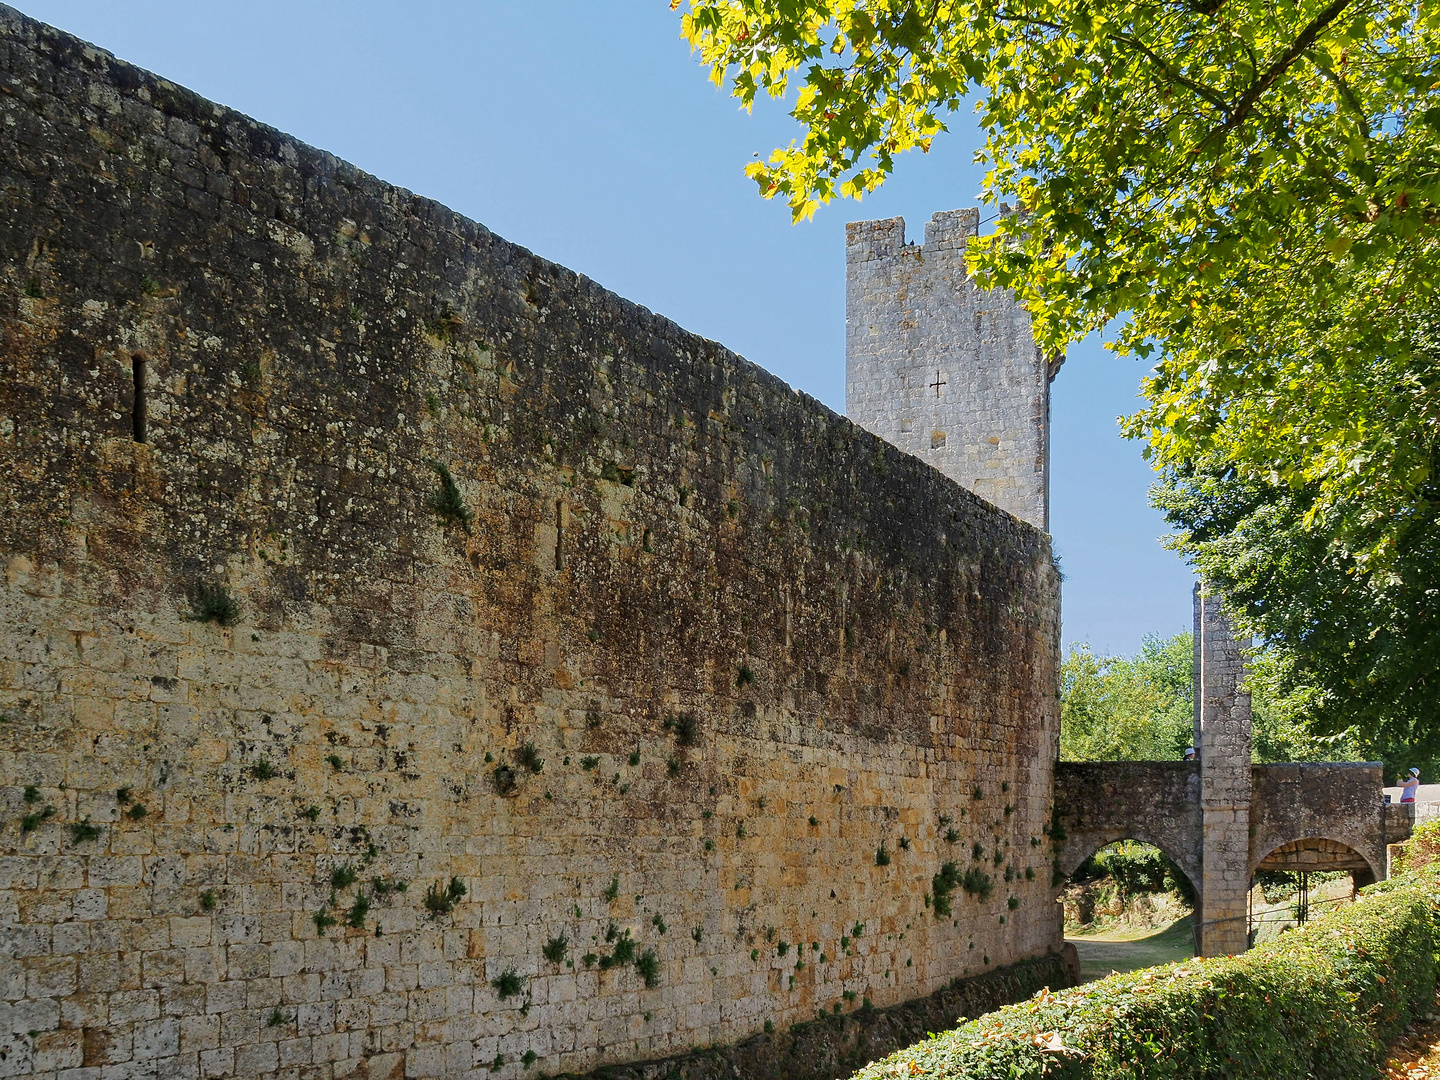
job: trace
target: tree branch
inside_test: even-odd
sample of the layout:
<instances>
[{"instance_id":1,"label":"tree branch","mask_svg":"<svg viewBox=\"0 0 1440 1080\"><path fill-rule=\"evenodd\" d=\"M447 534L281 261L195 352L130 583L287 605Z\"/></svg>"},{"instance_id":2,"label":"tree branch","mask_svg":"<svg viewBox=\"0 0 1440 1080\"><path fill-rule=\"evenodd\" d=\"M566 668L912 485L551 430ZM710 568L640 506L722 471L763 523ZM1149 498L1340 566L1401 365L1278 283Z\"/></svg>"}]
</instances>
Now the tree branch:
<instances>
[{"instance_id":1,"label":"tree branch","mask_svg":"<svg viewBox=\"0 0 1440 1080\"><path fill-rule=\"evenodd\" d=\"M1355 116L1363 138L1368 142L1371 138L1369 119L1349 85L1341 75L1311 56L1307 56L1316 70L1336 88L1339 94Z\"/></svg>"},{"instance_id":2,"label":"tree branch","mask_svg":"<svg viewBox=\"0 0 1440 1080\"><path fill-rule=\"evenodd\" d=\"M1197 151L1215 139L1222 140L1246 120L1263 94L1311 47L1319 36L1350 4L1353 0L1333 0L1305 28L1291 45L1278 57L1262 75L1249 86L1232 108L1226 108L1226 121L1210 132L1196 147Z\"/></svg>"},{"instance_id":3,"label":"tree branch","mask_svg":"<svg viewBox=\"0 0 1440 1080\"><path fill-rule=\"evenodd\" d=\"M1229 111L1227 103L1221 95L1212 89L1181 74L1173 68L1160 56L1139 40L1123 35L1109 34L1110 40L1129 47L1139 52L1161 69L1167 79L1189 90L1213 105L1223 113L1228 115Z\"/></svg>"},{"instance_id":4,"label":"tree branch","mask_svg":"<svg viewBox=\"0 0 1440 1080\"><path fill-rule=\"evenodd\" d=\"M1185 76L1168 63L1164 58L1136 38L1125 35L1110 33L1105 36L1112 42L1138 52L1160 69L1165 79L1194 93L1228 116L1229 112L1228 102L1217 91ZM1057 33L1066 33L1068 28L1056 23L1025 16L1011 15L998 11L994 14L998 20L1042 27Z\"/></svg>"}]
</instances>

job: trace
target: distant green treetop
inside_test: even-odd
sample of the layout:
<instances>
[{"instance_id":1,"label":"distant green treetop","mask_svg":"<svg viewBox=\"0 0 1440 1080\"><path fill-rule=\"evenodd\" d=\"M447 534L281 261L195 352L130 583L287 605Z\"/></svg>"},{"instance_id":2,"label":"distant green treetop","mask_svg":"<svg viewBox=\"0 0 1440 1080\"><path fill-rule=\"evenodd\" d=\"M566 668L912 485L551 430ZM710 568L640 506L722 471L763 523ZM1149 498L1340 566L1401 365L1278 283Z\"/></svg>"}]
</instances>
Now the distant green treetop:
<instances>
[{"instance_id":1,"label":"distant green treetop","mask_svg":"<svg viewBox=\"0 0 1440 1080\"><path fill-rule=\"evenodd\" d=\"M1071 646L1061 670L1061 759L1071 761L1133 760L1179 760L1193 740L1193 636L1187 631L1169 637L1147 636L1139 653L1130 658L1096 653L1087 645ZM1352 739L1317 737L1310 729L1320 691L1310 686L1294 687L1288 658L1270 647L1253 649L1247 661L1245 687L1251 694L1253 759L1257 762L1353 760L1360 756Z\"/></svg>"},{"instance_id":2,"label":"distant green treetop","mask_svg":"<svg viewBox=\"0 0 1440 1080\"><path fill-rule=\"evenodd\" d=\"M1061 669L1061 757L1065 760L1178 760L1193 737L1193 659L1192 636L1188 631L1168 638L1147 637L1139 654L1131 658L1094 653L1088 645L1072 646Z\"/></svg>"}]
</instances>

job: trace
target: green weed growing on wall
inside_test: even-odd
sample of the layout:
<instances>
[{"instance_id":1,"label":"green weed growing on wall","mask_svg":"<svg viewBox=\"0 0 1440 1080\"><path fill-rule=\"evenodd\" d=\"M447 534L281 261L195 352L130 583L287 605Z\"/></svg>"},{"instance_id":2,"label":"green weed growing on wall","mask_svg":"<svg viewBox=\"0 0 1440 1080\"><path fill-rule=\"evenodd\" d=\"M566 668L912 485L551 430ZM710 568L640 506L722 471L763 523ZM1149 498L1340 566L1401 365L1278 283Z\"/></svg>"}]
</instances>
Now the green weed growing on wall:
<instances>
[{"instance_id":1,"label":"green weed growing on wall","mask_svg":"<svg viewBox=\"0 0 1440 1080\"><path fill-rule=\"evenodd\" d=\"M990 875L981 871L977 868L972 867L965 871L960 883L966 893L977 897L982 900L988 899L993 891L993 882Z\"/></svg>"},{"instance_id":2,"label":"green weed growing on wall","mask_svg":"<svg viewBox=\"0 0 1440 1080\"><path fill-rule=\"evenodd\" d=\"M369 911L371 901L363 892L357 894L346 914L346 926L353 928L364 928Z\"/></svg>"},{"instance_id":3,"label":"green weed growing on wall","mask_svg":"<svg viewBox=\"0 0 1440 1080\"><path fill-rule=\"evenodd\" d=\"M550 938L542 948L542 953L546 960L552 963L558 964L564 961L569 945L568 939L564 934Z\"/></svg>"},{"instance_id":4,"label":"green weed growing on wall","mask_svg":"<svg viewBox=\"0 0 1440 1080\"><path fill-rule=\"evenodd\" d=\"M508 968L490 982L501 1002L519 994L523 991L523 981L514 968Z\"/></svg>"},{"instance_id":5,"label":"green weed growing on wall","mask_svg":"<svg viewBox=\"0 0 1440 1080\"><path fill-rule=\"evenodd\" d=\"M931 902L935 915L940 918L949 917L952 913L950 894L962 883L963 876L955 862L946 862L932 878L931 889Z\"/></svg>"},{"instance_id":6,"label":"green weed growing on wall","mask_svg":"<svg viewBox=\"0 0 1440 1080\"><path fill-rule=\"evenodd\" d=\"M433 919L451 912L467 893L467 888L462 880L456 876L452 876L448 884L433 883L427 889L423 902Z\"/></svg>"},{"instance_id":7,"label":"green weed growing on wall","mask_svg":"<svg viewBox=\"0 0 1440 1080\"><path fill-rule=\"evenodd\" d=\"M71 825L72 841L76 843L88 842L98 839L102 832L101 828L91 823L90 817L86 816L82 821Z\"/></svg>"},{"instance_id":8,"label":"green weed growing on wall","mask_svg":"<svg viewBox=\"0 0 1440 1080\"><path fill-rule=\"evenodd\" d=\"M54 807L47 804L43 809L24 815L21 820L21 827L22 833L27 834L38 828L40 824L57 813Z\"/></svg>"},{"instance_id":9,"label":"green weed growing on wall","mask_svg":"<svg viewBox=\"0 0 1440 1080\"><path fill-rule=\"evenodd\" d=\"M517 788L517 781L515 771L505 764L500 764L493 770L492 779L497 795L506 796L513 794Z\"/></svg>"},{"instance_id":10,"label":"green weed growing on wall","mask_svg":"<svg viewBox=\"0 0 1440 1080\"><path fill-rule=\"evenodd\" d=\"M427 497L426 506L445 522L459 525L467 536L471 535L470 523L472 514L461 493L448 467L439 461L433 460L427 462L438 477L438 488Z\"/></svg>"},{"instance_id":11,"label":"green weed growing on wall","mask_svg":"<svg viewBox=\"0 0 1440 1080\"><path fill-rule=\"evenodd\" d=\"M660 965L657 955L653 949L645 949L634 961L636 969L647 988L652 988L659 983Z\"/></svg>"},{"instance_id":12,"label":"green weed growing on wall","mask_svg":"<svg viewBox=\"0 0 1440 1080\"><path fill-rule=\"evenodd\" d=\"M230 627L239 620L239 605L224 583L201 583L197 588L193 599L191 620L202 622L213 622L222 627Z\"/></svg>"},{"instance_id":13,"label":"green weed growing on wall","mask_svg":"<svg viewBox=\"0 0 1440 1080\"><path fill-rule=\"evenodd\" d=\"M666 718L663 724L665 729L672 732L678 745L682 747L694 746L698 736L698 721L692 713L681 713Z\"/></svg>"}]
</instances>

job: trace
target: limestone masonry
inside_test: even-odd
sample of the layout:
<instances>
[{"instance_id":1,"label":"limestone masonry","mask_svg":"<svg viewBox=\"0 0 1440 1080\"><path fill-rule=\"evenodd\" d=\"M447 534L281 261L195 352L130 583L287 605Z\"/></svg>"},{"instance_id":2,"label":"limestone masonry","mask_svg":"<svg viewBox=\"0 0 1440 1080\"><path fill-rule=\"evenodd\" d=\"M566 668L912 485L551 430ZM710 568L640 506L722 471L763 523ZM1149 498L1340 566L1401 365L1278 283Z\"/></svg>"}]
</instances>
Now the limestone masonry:
<instances>
[{"instance_id":1,"label":"limestone masonry","mask_svg":"<svg viewBox=\"0 0 1440 1080\"><path fill-rule=\"evenodd\" d=\"M1047 825L1057 742L1058 581L1045 535L740 358L445 209L3 7L0 11L0 854L0 1074L114 1080L136 1077L522 1077L665 1057L831 1014L896 1004L1059 946ZM953 475L1042 528L1043 447L1002 443ZM983 337L1019 341L1020 316L977 300ZM950 422L917 400L911 424L925 441ZM939 363L951 390L969 376L958 358ZM1042 409L1044 365L1022 389ZM969 435L950 427L944 449L960 456Z\"/></svg>"},{"instance_id":2,"label":"limestone masonry","mask_svg":"<svg viewBox=\"0 0 1440 1080\"><path fill-rule=\"evenodd\" d=\"M1243 685L1244 654L1250 642L1236 638L1218 597L1208 593L1198 581L1194 588L1194 746L1199 749L1200 798L1203 837L1200 874L1196 884L1199 903L1198 952L1210 956L1240 953L1247 947L1248 892L1251 878L1250 855L1252 784L1252 732L1250 695ZM1371 804L1380 805L1377 783Z\"/></svg>"},{"instance_id":3,"label":"limestone masonry","mask_svg":"<svg viewBox=\"0 0 1440 1080\"><path fill-rule=\"evenodd\" d=\"M1061 360L1048 364L1034 343L1029 313L1005 290L981 290L965 269L965 248L978 229L979 211L972 208L934 214L926 225L924 246L906 244L904 219L850 223L847 230L847 340L846 413L855 422L932 465L963 486L1040 529L1048 530L1049 388Z\"/></svg>"}]
</instances>

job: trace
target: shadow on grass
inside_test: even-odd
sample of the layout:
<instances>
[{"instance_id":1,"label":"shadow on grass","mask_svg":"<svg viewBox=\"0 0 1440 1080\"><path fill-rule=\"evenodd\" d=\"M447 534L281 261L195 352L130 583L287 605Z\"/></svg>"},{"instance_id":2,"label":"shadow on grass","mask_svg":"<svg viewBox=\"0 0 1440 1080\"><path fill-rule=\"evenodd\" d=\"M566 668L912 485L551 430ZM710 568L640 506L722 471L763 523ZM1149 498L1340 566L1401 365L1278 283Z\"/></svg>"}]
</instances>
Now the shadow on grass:
<instances>
[{"instance_id":1,"label":"shadow on grass","mask_svg":"<svg viewBox=\"0 0 1440 1080\"><path fill-rule=\"evenodd\" d=\"M1185 916L1164 929L1139 937L1119 933L1081 936L1067 936L1066 940L1076 946L1080 961L1082 983L1116 974L1190 958L1195 954L1191 916Z\"/></svg>"}]
</instances>

